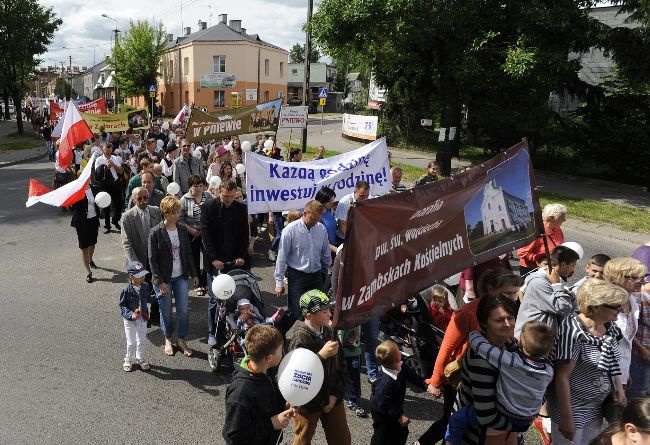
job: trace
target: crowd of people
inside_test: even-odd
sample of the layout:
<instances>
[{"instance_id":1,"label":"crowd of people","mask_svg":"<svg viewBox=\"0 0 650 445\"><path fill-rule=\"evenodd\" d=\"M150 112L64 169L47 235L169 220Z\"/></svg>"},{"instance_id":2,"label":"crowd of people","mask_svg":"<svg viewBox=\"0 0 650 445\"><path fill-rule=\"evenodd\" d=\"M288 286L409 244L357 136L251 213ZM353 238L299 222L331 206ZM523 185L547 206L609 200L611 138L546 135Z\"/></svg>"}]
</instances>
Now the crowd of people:
<instances>
[{"instance_id":1,"label":"crowd of people","mask_svg":"<svg viewBox=\"0 0 650 445\"><path fill-rule=\"evenodd\" d=\"M237 302L237 325L246 331L241 347L246 353L227 391L223 437L227 444L278 443L284 429L293 425L293 444L310 444L320 421L329 444L352 443L346 416L372 417L372 444L406 444L410 419L403 406L407 378L398 344L391 340L379 342L380 319L376 317L355 328L335 331L331 327L331 300L335 297L349 212L354 203L371 198L369 183L359 180L352 193L337 200L335 192L325 187L301 209L249 216L245 196L246 173L241 167L247 150L291 162L302 162L302 151L294 149L285 154L271 135L258 135L249 147L236 136L206 142L203 147L186 141L182 128L157 121L148 132L98 133L90 141L75 147L74 164L62 170L53 144L54 186L60 186L78 175L93 154L97 153L92 179L82 199L71 207L87 282L93 283L94 253L102 220L106 234L117 228L127 260L128 283L118 297L128 347L122 365L125 372L152 367L146 359L146 328L158 324L165 337L164 355L194 355L187 342L190 287L198 297L207 294L207 336L210 349L221 346L215 323L219 304L211 285L218 276L236 269L251 270L256 240L267 238L272 243L266 254L275 264L274 291L279 297L287 293L287 307L281 320L255 311L248 299ZM547 245L540 239L518 250L519 265L515 272L508 254L462 271L456 295L439 284L422 294L435 326L445 332L426 389L434 398L443 398L443 413L415 443L422 445L445 441L451 444L513 443L536 421L554 443L580 444L650 440L647 418L650 389L650 242L626 258L610 258L603 252L588 259L584 278L571 287L567 280L573 274L581 253L564 245L562 228L568 210L560 204L548 204L543 211ZM285 351L307 347L321 358L326 380L316 397L302 407L286 406L272 377ZM407 191L400 167L391 168L392 195ZM361 362L372 389L369 406L362 406ZM423 186L439 180L434 161L414 186ZM101 190L111 195L111 206L100 210L94 199ZM413 307L414 296L401 309ZM170 184L178 184L179 192L170 191Z\"/></svg>"}]
</instances>

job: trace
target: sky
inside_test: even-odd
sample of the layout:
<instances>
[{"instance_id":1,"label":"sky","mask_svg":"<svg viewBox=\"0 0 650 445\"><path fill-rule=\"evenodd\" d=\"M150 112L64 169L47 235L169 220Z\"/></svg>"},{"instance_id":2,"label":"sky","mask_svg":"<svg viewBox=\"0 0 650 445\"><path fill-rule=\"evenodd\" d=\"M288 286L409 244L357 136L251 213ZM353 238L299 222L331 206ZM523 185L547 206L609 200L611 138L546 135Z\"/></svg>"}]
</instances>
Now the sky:
<instances>
[{"instance_id":1,"label":"sky","mask_svg":"<svg viewBox=\"0 0 650 445\"><path fill-rule=\"evenodd\" d=\"M297 42L303 43L305 38L302 28L306 21L307 7L307 0L247 0L228 2L226 6L215 0L143 0L139 1L127 0L106 0L102 2L96 2L85 0L41 0L41 4L46 7L52 7L57 16L63 20L63 24L56 33L47 53L43 54L40 66L61 66L61 61L67 66L71 54L73 66L91 66L110 54L113 29L128 30L130 20L162 21L167 33L173 33L175 38L182 35L182 27L191 27L193 32L198 30L198 20L207 22L208 26L214 26L218 21L218 14L228 14L228 20L242 20L242 27L247 29L247 34L259 34L261 39L288 50ZM116 21L102 17L103 13L117 20ZM181 19L181 2L184 7Z\"/></svg>"}]
</instances>

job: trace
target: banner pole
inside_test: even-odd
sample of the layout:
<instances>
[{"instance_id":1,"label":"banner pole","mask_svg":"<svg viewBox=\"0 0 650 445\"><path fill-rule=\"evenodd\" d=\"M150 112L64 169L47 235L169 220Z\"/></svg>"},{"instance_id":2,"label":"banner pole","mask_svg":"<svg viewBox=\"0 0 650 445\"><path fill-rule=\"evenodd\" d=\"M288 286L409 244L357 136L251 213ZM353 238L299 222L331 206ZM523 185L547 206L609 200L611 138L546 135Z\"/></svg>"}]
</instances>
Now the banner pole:
<instances>
[{"instance_id":1,"label":"banner pole","mask_svg":"<svg viewBox=\"0 0 650 445\"><path fill-rule=\"evenodd\" d=\"M548 266L548 273L550 274L552 271L552 266L549 249L548 245L547 236L545 233L543 236L543 240L545 249L547 262Z\"/></svg>"},{"instance_id":2,"label":"banner pole","mask_svg":"<svg viewBox=\"0 0 650 445\"><path fill-rule=\"evenodd\" d=\"M324 109L324 105L321 105L321 116L320 131L321 136L322 134L323 123Z\"/></svg>"},{"instance_id":3,"label":"banner pole","mask_svg":"<svg viewBox=\"0 0 650 445\"><path fill-rule=\"evenodd\" d=\"M289 150L291 150L292 146L291 148L292 131L292 127L290 130L289 146Z\"/></svg>"}]
</instances>

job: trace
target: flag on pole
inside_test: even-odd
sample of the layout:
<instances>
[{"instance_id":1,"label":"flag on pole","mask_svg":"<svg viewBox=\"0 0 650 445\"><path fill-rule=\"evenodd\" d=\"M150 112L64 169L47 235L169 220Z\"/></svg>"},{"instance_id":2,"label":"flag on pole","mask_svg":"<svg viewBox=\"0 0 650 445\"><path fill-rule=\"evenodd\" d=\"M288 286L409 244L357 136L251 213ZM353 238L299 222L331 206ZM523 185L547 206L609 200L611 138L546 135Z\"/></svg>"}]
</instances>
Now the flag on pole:
<instances>
[{"instance_id":1,"label":"flag on pole","mask_svg":"<svg viewBox=\"0 0 650 445\"><path fill-rule=\"evenodd\" d=\"M82 199L89 182L94 163L97 153L93 153L90 159L82 171L79 177L73 181L64 185L57 189L49 191L47 187L34 179L30 179L29 196L25 207L29 207L39 202L53 206L64 207L68 207Z\"/></svg>"},{"instance_id":2,"label":"flag on pole","mask_svg":"<svg viewBox=\"0 0 650 445\"><path fill-rule=\"evenodd\" d=\"M52 132L51 137L51 141L55 141L61 137L63 126L65 114L65 111L64 114L61 119L58 120L56 125Z\"/></svg>"},{"instance_id":3,"label":"flag on pole","mask_svg":"<svg viewBox=\"0 0 650 445\"><path fill-rule=\"evenodd\" d=\"M84 121L76 107L71 100L67 106L62 128L61 133L61 142L59 148L59 164L63 169L67 169L68 165L73 162L73 150L75 145L92 138L93 134L88 124Z\"/></svg>"},{"instance_id":4,"label":"flag on pole","mask_svg":"<svg viewBox=\"0 0 650 445\"><path fill-rule=\"evenodd\" d=\"M182 108L175 118L173 122L174 125L181 125L184 120L187 113L187 109L185 105Z\"/></svg>"}]
</instances>

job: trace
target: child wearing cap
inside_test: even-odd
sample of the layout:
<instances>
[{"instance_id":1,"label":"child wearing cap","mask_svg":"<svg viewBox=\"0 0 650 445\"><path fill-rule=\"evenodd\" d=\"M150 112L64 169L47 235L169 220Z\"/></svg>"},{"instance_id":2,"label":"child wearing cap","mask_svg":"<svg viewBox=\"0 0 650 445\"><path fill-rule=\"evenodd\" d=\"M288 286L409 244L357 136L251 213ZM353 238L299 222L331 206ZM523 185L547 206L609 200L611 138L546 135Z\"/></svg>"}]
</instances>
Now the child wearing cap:
<instances>
[{"instance_id":1,"label":"child wearing cap","mask_svg":"<svg viewBox=\"0 0 650 445\"><path fill-rule=\"evenodd\" d=\"M287 347L288 351L300 348L306 348L317 354L320 358L324 368L324 381L319 393L309 402L297 408L297 413L294 420L294 434L293 445L311 444L319 419L325 432L328 444L337 445L350 445L351 437L346 418L345 409L342 402L345 394L346 364L342 351L330 327L330 300L322 291L314 289L306 292L300 297L299 304L304 321L297 319L286 335Z\"/></svg>"},{"instance_id":2,"label":"child wearing cap","mask_svg":"<svg viewBox=\"0 0 650 445\"><path fill-rule=\"evenodd\" d=\"M139 363L141 370L149 370L150 366L144 357L146 341L146 329L149 316L147 303L155 301L152 294L150 285L144 281L144 277L149 273L139 261L129 261L127 265L127 270L129 277L129 283L122 289L119 299L119 305L123 319L127 345L126 354L124 358L123 368L125 372L130 372L134 363Z\"/></svg>"},{"instance_id":3,"label":"child wearing cap","mask_svg":"<svg viewBox=\"0 0 650 445\"><path fill-rule=\"evenodd\" d=\"M255 325L259 323L264 323L266 320L259 312L257 308L251 305L250 301L247 299L240 299L237 303L238 314L237 325L237 329L241 331L242 330L244 331Z\"/></svg>"}]
</instances>

